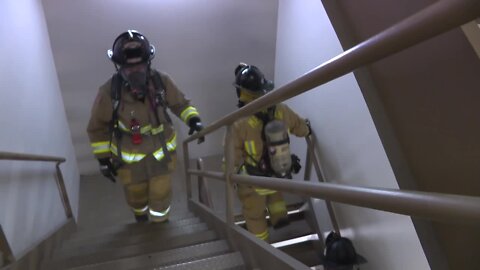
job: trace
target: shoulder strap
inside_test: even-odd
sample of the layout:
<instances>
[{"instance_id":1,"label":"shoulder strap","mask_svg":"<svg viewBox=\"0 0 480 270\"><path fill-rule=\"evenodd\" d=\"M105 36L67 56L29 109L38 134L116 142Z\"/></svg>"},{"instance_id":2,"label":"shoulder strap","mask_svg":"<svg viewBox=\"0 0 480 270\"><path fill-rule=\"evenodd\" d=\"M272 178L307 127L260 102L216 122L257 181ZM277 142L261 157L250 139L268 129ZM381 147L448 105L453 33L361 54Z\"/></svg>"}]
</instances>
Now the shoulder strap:
<instances>
[{"instance_id":1,"label":"shoulder strap","mask_svg":"<svg viewBox=\"0 0 480 270\"><path fill-rule=\"evenodd\" d=\"M121 162L122 161L121 148L121 140L122 134L119 129L118 118L118 110L120 102L121 96L121 90L123 79L121 75L117 72L112 76L111 83L111 94L112 108L113 108L112 112L112 116L110 122L110 145L112 142L112 137L115 136L117 143L117 156Z\"/></svg>"},{"instance_id":2,"label":"shoulder strap","mask_svg":"<svg viewBox=\"0 0 480 270\"><path fill-rule=\"evenodd\" d=\"M152 104L152 108L154 111L155 118L158 126L160 126L160 120L157 111L157 107L160 105L163 109L166 120L172 125L172 121L167 111L167 103L165 98L166 94L166 89L164 85L159 72L153 69L153 78L152 78L154 86L155 92L154 100L151 99L149 95L150 102L154 104ZM170 153L166 144L166 140L162 131L158 135L160 139L165 157L165 159L167 162L171 161Z\"/></svg>"},{"instance_id":3,"label":"shoulder strap","mask_svg":"<svg viewBox=\"0 0 480 270\"><path fill-rule=\"evenodd\" d=\"M261 131L262 141L266 142L265 141L266 139L264 131L265 131L265 127L269 121L274 120L276 106L272 106L268 108L267 107L267 112L259 112L255 113L255 116L262 121L263 126L262 127L262 133Z\"/></svg>"},{"instance_id":4,"label":"shoulder strap","mask_svg":"<svg viewBox=\"0 0 480 270\"><path fill-rule=\"evenodd\" d=\"M160 74L157 70L153 70L153 78L152 78L154 86L155 92L155 106L161 105L163 109L166 120L172 125L172 121L169 115L166 110L168 105L167 101L166 100L166 92L167 90L164 84Z\"/></svg>"}]
</instances>

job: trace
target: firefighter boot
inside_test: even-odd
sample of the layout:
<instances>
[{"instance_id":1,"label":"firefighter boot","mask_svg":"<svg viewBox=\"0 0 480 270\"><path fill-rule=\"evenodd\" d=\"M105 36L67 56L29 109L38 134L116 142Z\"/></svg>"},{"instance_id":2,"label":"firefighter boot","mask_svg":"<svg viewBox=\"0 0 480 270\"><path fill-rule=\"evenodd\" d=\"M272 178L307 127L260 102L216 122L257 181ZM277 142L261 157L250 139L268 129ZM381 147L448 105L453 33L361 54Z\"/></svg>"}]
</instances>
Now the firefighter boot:
<instances>
[{"instance_id":1,"label":"firefighter boot","mask_svg":"<svg viewBox=\"0 0 480 270\"><path fill-rule=\"evenodd\" d=\"M140 223L144 223L148 222L149 218L149 215L148 214L138 215L134 214L136 215L134 215L137 222Z\"/></svg>"},{"instance_id":2,"label":"firefighter boot","mask_svg":"<svg viewBox=\"0 0 480 270\"><path fill-rule=\"evenodd\" d=\"M272 225L274 229L279 229L286 226L290 223L288 216L286 205L282 195L280 191L270 195L268 195L267 202L267 206L270 216L270 222Z\"/></svg>"}]
</instances>

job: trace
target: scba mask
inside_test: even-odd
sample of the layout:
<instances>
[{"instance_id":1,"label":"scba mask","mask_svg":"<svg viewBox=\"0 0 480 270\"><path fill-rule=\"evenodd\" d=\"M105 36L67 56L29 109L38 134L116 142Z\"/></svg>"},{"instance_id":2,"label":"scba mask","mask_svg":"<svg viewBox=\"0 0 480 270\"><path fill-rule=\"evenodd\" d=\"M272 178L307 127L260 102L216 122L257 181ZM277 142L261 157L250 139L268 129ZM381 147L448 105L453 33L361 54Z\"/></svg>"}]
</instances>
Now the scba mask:
<instances>
[{"instance_id":1,"label":"scba mask","mask_svg":"<svg viewBox=\"0 0 480 270\"><path fill-rule=\"evenodd\" d=\"M122 77L127 83L130 89L131 94L137 99L142 99L146 97L148 86L147 88L148 76L148 64L145 63L141 63L136 65L130 65L124 66L120 68L120 73Z\"/></svg>"}]
</instances>

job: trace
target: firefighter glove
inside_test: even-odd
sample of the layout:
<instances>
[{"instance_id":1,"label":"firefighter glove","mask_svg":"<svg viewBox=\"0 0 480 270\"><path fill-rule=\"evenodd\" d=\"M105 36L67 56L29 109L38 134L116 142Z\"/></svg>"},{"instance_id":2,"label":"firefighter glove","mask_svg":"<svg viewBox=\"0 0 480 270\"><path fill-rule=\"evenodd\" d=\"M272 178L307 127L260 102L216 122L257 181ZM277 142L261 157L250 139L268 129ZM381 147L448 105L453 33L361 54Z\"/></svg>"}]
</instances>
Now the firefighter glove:
<instances>
[{"instance_id":1,"label":"firefighter glove","mask_svg":"<svg viewBox=\"0 0 480 270\"><path fill-rule=\"evenodd\" d=\"M200 132L203 128L203 126L199 117L193 117L189 120L188 124L190 128L188 135L192 135L195 131L198 132ZM205 138L203 136L199 138L197 142L199 144L204 142Z\"/></svg>"},{"instance_id":2,"label":"firefighter glove","mask_svg":"<svg viewBox=\"0 0 480 270\"><path fill-rule=\"evenodd\" d=\"M113 182L116 182L115 175L116 177L117 173L116 169L113 164L110 158L102 158L98 159L100 166L100 170L103 176L107 178Z\"/></svg>"},{"instance_id":3,"label":"firefighter glove","mask_svg":"<svg viewBox=\"0 0 480 270\"><path fill-rule=\"evenodd\" d=\"M301 167L300 160L298 156L294 154L291 155L292 163L292 168L291 166L293 173L297 174L301 169Z\"/></svg>"}]
</instances>

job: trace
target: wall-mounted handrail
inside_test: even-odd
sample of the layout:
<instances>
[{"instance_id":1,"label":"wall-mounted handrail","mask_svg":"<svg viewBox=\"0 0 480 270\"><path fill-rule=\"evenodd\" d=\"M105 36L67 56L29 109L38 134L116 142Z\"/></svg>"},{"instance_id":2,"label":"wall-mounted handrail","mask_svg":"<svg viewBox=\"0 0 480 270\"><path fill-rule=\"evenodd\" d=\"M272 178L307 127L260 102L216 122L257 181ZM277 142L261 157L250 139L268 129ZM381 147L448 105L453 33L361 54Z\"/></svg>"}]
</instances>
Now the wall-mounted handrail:
<instances>
[{"instance_id":1,"label":"wall-mounted handrail","mask_svg":"<svg viewBox=\"0 0 480 270\"><path fill-rule=\"evenodd\" d=\"M0 160L13 160L34 161L40 161L53 162L57 162L62 163L66 161L66 159L61 157L46 156L42 155L26 154L21 153L5 152L0 152Z\"/></svg>"},{"instance_id":2,"label":"wall-mounted handrail","mask_svg":"<svg viewBox=\"0 0 480 270\"><path fill-rule=\"evenodd\" d=\"M55 162L56 162L56 172L57 176L56 181L57 185L67 218L72 218L73 216L71 207L65 185L62 173L60 168L60 164L66 161L66 159L62 157L47 156L41 155L26 154L22 153L4 152L0 152L0 160L7 160L30 161Z\"/></svg>"},{"instance_id":3,"label":"wall-mounted handrail","mask_svg":"<svg viewBox=\"0 0 480 270\"><path fill-rule=\"evenodd\" d=\"M319 182L326 182L326 178L324 174L320 164L319 157L317 157L315 140L313 138L315 137L313 131L312 131L311 135L306 137L305 140L307 144L307 150L305 164L305 170L304 181L310 181L310 172L312 168L312 164L315 171ZM325 200L325 204L333 229L337 234L341 235L340 227L339 227L336 215L331 202L329 200ZM311 201L310 206L315 213L315 207ZM315 226L320 229L318 222ZM311 217L316 218L317 217Z\"/></svg>"},{"instance_id":4,"label":"wall-mounted handrail","mask_svg":"<svg viewBox=\"0 0 480 270\"><path fill-rule=\"evenodd\" d=\"M67 218L69 219L73 217L71 206L69 200L60 166L60 164L66 161L66 159L62 157L58 157L50 156L29 154L8 152L0 152L0 160L32 161L49 162L56 162L56 181L60 196ZM5 257L5 262L0 262L0 268L3 263L9 264L15 261L12 251L0 226L0 253L3 253L3 257Z\"/></svg>"},{"instance_id":5,"label":"wall-mounted handrail","mask_svg":"<svg viewBox=\"0 0 480 270\"><path fill-rule=\"evenodd\" d=\"M190 142L214 131L224 126L231 124L239 118L251 115L258 111L291 98L353 71L358 68L376 61L459 26L475 19L480 16L480 2L476 0L443 0L435 3L361 43L354 47L320 65L297 79L259 98L236 111L225 116L209 125L200 132L193 135L186 139L185 142Z\"/></svg>"}]
</instances>

